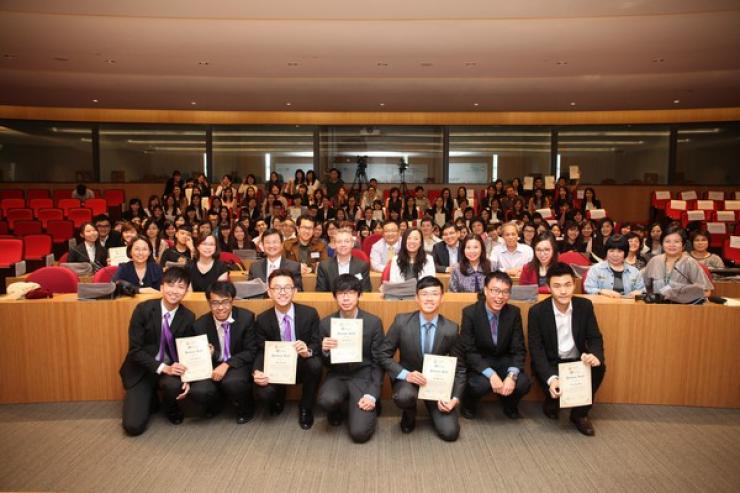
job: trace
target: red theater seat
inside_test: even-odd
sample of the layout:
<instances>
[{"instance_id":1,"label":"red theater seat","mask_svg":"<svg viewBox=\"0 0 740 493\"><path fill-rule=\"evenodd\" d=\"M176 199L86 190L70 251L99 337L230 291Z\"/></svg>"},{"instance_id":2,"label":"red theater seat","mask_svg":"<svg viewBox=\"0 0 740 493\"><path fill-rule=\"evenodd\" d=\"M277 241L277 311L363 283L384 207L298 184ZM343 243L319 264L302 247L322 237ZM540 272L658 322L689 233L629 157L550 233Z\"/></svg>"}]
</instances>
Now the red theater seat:
<instances>
[{"instance_id":1,"label":"red theater seat","mask_svg":"<svg viewBox=\"0 0 740 493\"><path fill-rule=\"evenodd\" d=\"M53 293L76 293L79 281L77 277L71 270L61 267L44 267L31 273L27 278L27 282L34 282L39 284L43 289Z\"/></svg>"}]
</instances>

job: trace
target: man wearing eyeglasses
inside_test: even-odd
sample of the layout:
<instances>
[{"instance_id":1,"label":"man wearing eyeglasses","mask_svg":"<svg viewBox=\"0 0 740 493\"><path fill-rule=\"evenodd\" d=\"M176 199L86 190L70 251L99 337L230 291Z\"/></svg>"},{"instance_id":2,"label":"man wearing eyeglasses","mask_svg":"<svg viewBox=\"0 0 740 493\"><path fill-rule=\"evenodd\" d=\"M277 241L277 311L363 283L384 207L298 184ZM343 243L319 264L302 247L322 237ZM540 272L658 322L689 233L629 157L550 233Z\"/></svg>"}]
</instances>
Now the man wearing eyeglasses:
<instances>
[{"instance_id":1,"label":"man wearing eyeglasses","mask_svg":"<svg viewBox=\"0 0 740 493\"><path fill-rule=\"evenodd\" d=\"M277 415L283 412L286 389L285 385L271 384L264 371L264 351L265 341L274 341L293 342L298 356L296 382L302 383L302 393L299 403L299 424L303 430L311 429L314 421L313 412L321 376L322 364L318 356L321 350L321 343L319 333L319 316L314 308L292 302L296 289L292 272L285 269L277 269L270 274L268 281L268 293L274 304L274 308L266 310L257 317L256 337L257 353L254 366L253 376L256 386L255 393L257 398L269 404L270 415Z\"/></svg>"},{"instance_id":2,"label":"man wearing eyeglasses","mask_svg":"<svg viewBox=\"0 0 740 493\"><path fill-rule=\"evenodd\" d=\"M461 342L465 356L468 373L467 385L462 404L462 416L468 419L475 419L479 399L490 392L499 395L505 415L511 419L520 419L518 405L521 398L529 392L532 384L523 370L526 353L520 308L508 304L513 283L509 275L503 272L496 271L485 275L484 299L463 309L461 333Z\"/></svg>"},{"instance_id":3,"label":"man wearing eyeglasses","mask_svg":"<svg viewBox=\"0 0 740 493\"><path fill-rule=\"evenodd\" d=\"M322 241L313 237L315 221L312 217L306 215L302 215L297 219L298 233L297 237L291 239L287 239L284 243L285 258L301 263L301 273L304 274L315 272L318 263L328 258L325 245Z\"/></svg>"},{"instance_id":4,"label":"man wearing eyeglasses","mask_svg":"<svg viewBox=\"0 0 740 493\"><path fill-rule=\"evenodd\" d=\"M236 424L245 424L254 417L254 408L251 385L251 374L256 352L256 341L254 321L254 314L249 310L233 306L236 291L234 285L228 281L217 281L206 288L205 295L211 311L200 317L193 326L195 335L207 335L212 356L213 370L211 380L204 381L207 385L202 386L197 390L207 394L198 402L207 402L206 415L213 416L220 406L219 389L228 402L232 402L236 409Z\"/></svg>"},{"instance_id":5,"label":"man wearing eyeglasses","mask_svg":"<svg viewBox=\"0 0 740 493\"><path fill-rule=\"evenodd\" d=\"M249 268L249 272L248 276L250 280L259 278L268 283L271 273L279 269L291 272L295 286L302 292L303 288L301 274L301 268L299 263L284 257L283 238L282 233L276 229L268 229L262 234L261 241L262 249L264 253L264 258L252 263Z\"/></svg>"},{"instance_id":6,"label":"man wearing eyeglasses","mask_svg":"<svg viewBox=\"0 0 740 493\"><path fill-rule=\"evenodd\" d=\"M402 410L401 429L403 433L411 433L415 427L419 387L426 385L427 381L422 372L423 366L424 354L430 354L457 357L456 371L450 400L424 401L426 407L438 436L445 441L456 441L459 435L459 425L457 406L462 397L465 386L465 373L464 356L460 350L457 324L444 318L439 312L441 306L444 289L441 281L430 275L419 280L416 289L416 302L419 310L410 313L400 314L396 316L381 347L379 358L381 366L386 370L392 382L394 403ZM398 349L400 357L397 362L393 357Z\"/></svg>"}]
</instances>

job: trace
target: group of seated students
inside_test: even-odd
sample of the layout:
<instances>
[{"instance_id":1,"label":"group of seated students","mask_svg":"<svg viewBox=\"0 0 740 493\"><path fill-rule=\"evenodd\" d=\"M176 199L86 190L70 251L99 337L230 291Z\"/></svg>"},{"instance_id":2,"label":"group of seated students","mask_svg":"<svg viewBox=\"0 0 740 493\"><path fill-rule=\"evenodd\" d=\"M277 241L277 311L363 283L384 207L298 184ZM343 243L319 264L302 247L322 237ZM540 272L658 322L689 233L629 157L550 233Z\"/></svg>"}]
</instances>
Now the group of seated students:
<instances>
[{"instance_id":1,"label":"group of seated students","mask_svg":"<svg viewBox=\"0 0 740 493\"><path fill-rule=\"evenodd\" d=\"M445 289L441 281L433 276L421 277L415 288L417 310L397 315L386 333L380 318L359 308L363 287L359 278L349 273L341 273L331 289L338 310L321 320L315 308L293 301L297 290L294 273L280 267L268 274L268 293L274 305L257 315L245 308L235 306L235 287L230 281L214 281L204 290L210 311L197 319L181 302L190 288L191 270L176 265L165 272L160 285L161 298L140 302L133 311L129 328L129 346L120 373L125 391L122 426L130 436L145 432L151 415L162 406L170 422L179 426L185 419L179 403L190 398L207 418L212 418L227 405L234 408L238 425L254 418L256 400L264 402L271 417L283 412L288 385L272 383L265 364L265 341L289 342L297 353L296 383L301 385L298 422L304 431L313 427L315 404L324 409L330 426L338 426L346 419L352 441L367 442L375 431L385 373L391 381L394 402L401 411L400 429L405 434L415 430L419 390L428 383L423 371L425 355L454 356L456 365L449 399L423 400L434 430L443 441L456 441L460 432L459 415L475 420L481 397L491 393L499 396L506 418L520 420L519 401L532 387L524 368L526 351L520 308L509 304L513 281L505 272L491 271L482 280L482 297L463 310L461 326L439 314ZM532 361L532 374L544 391L543 413L550 419L558 419L560 390L558 363L581 361L590 367L592 398L603 380L605 370L603 341L590 300L574 297L576 277L570 265L557 262L549 267L546 278L553 296L531 307L528 319L528 346ZM181 380L187 368L179 361L176 338L207 335L213 368L210 378L187 383ZM340 345L331 332L332 318L362 319L362 356L360 362L332 364L331 351ZM579 433L594 436L588 406L573 407L569 416ZM322 383L322 369L327 371Z\"/></svg>"}]
</instances>

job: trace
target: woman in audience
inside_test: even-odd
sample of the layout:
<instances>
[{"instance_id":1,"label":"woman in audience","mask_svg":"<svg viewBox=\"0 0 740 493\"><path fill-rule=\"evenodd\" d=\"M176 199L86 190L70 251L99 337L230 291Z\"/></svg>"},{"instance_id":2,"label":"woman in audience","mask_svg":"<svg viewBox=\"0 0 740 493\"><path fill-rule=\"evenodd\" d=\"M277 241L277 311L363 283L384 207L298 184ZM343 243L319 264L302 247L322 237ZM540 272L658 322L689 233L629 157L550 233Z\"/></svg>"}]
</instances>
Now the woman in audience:
<instances>
[{"instance_id":1,"label":"woman in audience","mask_svg":"<svg viewBox=\"0 0 740 493\"><path fill-rule=\"evenodd\" d=\"M137 286L140 293L158 293L162 279L163 271L159 264L155 262L152 253L152 247L150 241L144 237L138 235L127 248L127 255L131 261L120 264L117 269L112 278L114 282L120 280L126 281Z\"/></svg>"},{"instance_id":2,"label":"woman in audience","mask_svg":"<svg viewBox=\"0 0 740 493\"><path fill-rule=\"evenodd\" d=\"M235 196L234 197L233 187L228 187L223 189L221 197L222 206L230 211L234 211L237 207L238 203Z\"/></svg>"},{"instance_id":3,"label":"woman in audience","mask_svg":"<svg viewBox=\"0 0 740 493\"><path fill-rule=\"evenodd\" d=\"M346 189L342 186L337 190L337 194L333 199L333 207L336 209L346 209L348 201L348 195Z\"/></svg>"},{"instance_id":4,"label":"woman in audience","mask_svg":"<svg viewBox=\"0 0 740 493\"><path fill-rule=\"evenodd\" d=\"M520 196L514 200L512 208L506 211L505 218L506 216L506 221L519 220L523 217L525 210L525 206L524 201Z\"/></svg>"},{"instance_id":5,"label":"woman in audience","mask_svg":"<svg viewBox=\"0 0 740 493\"><path fill-rule=\"evenodd\" d=\"M193 258L188 265L191 281L191 290L195 292L201 292L206 290L208 286L217 281L224 281L228 280L228 266L219 259L220 251L218 243L215 237L211 235L206 235L197 237Z\"/></svg>"},{"instance_id":6,"label":"woman in audience","mask_svg":"<svg viewBox=\"0 0 740 493\"><path fill-rule=\"evenodd\" d=\"M70 249L67 262L72 263L90 263L95 271L103 267L107 264L107 253L105 248L98 242L99 234L93 223L87 222L82 224L79 231L79 235L82 241L78 243L75 247Z\"/></svg>"},{"instance_id":7,"label":"woman in audience","mask_svg":"<svg viewBox=\"0 0 740 493\"><path fill-rule=\"evenodd\" d=\"M236 250L256 250L256 247L254 243L250 238L248 233L248 229L244 227L244 225L240 223L236 223L234 226L228 241L228 250L226 251L232 252Z\"/></svg>"},{"instance_id":8,"label":"woman in audience","mask_svg":"<svg viewBox=\"0 0 740 493\"><path fill-rule=\"evenodd\" d=\"M657 222L650 225L648 235L645 241L645 245L642 250L643 257L648 261L653 257L662 253L661 239L663 231L662 226Z\"/></svg>"},{"instance_id":9,"label":"woman in audience","mask_svg":"<svg viewBox=\"0 0 740 493\"><path fill-rule=\"evenodd\" d=\"M170 221L174 221L174 218L181 213L173 196L165 196L164 202L163 213L165 220Z\"/></svg>"},{"instance_id":10,"label":"woman in audience","mask_svg":"<svg viewBox=\"0 0 740 493\"><path fill-rule=\"evenodd\" d=\"M585 220L581 227L581 239L584 246L583 253L590 255L592 251L593 245L593 236L596 228L594 223L590 220Z\"/></svg>"},{"instance_id":11,"label":"woman in audience","mask_svg":"<svg viewBox=\"0 0 740 493\"><path fill-rule=\"evenodd\" d=\"M302 169L297 169L294 174L294 178L288 181L283 188L283 194L288 196L292 196L296 194L298 190L298 186L302 184L306 184L306 180L304 172Z\"/></svg>"},{"instance_id":12,"label":"woman in audience","mask_svg":"<svg viewBox=\"0 0 740 493\"><path fill-rule=\"evenodd\" d=\"M500 199L505 196L505 190L504 183L502 179L497 179L494 183L495 194L496 198Z\"/></svg>"},{"instance_id":13,"label":"woman in audience","mask_svg":"<svg viewBox=\"0 0 740 493\"><path fill-rule=\"evenodd\" d=\"M661 239L661 246L663 253L653 256L649 261L642 273L645 284L649 292L660 292L666 287L677 288L688 285L696 285L701 287L704 291L705 296L709 296L713 287L699 263L683 251L686 240L686 233L681 227L669 226L663 232Z\"/></svg>"},{"instance_id":14,"label":"woman in audience","mask_svg":"<svg viewBox=\"0 0 740 493\"><path fill-rule=\"evenodd\" d=\"M321 185L320 181L316 179L316 175L313 170L306 171L307 192L311 197L316 190L320 189Z\"/></svg>"},{"instance_id":15,"label":"woman in audience","mask_svg":"<svg viewBox=\"0 0 740 493\"><path fill-rule=\"evenodd\" d=\"M175 241L176 227L175 223L171 221L165 221L163 229L163 239L169 244L166 246L174 245ZM182 217L181 215L177 217Z\"/></svg>"},{"instance_id":16,"label":"woman in audience","mask_svg":"<svg viewBox=\"0 0 740 493\"><path fill-rule=\"evenodd\" d=\"M490 205L491 217L491 221L496 222L502 222L504 218L504 213L501 208L499 199L495 197L495 199L491 201Z\"/></svg>"},{"instance_id":17,"label":"woman in audience","mask_svg":"<svg viewBox=\"0 0 740 493\"><path fill-rule=\"evenodd\" d=\"M138 217L143 220L147 217L147 216L143 209L141 200L137 198L130 198L128 205L128 209L122 214L122 218L127 221L132 221L134 217Z\"/></svg>"},{"instance_id":18,"label":"woman in audience","mask_svg":"<svg viewBox=\"0 0 740 493\"><path fill-rule=\"evenodd\" d=\"M350 195L347 200L347 204L345 208L349 220L356 222L362 219L362 213L356 199L355 195Z\"/></svg>"},{"instance_id":19,"label":"woman in audience","mask_svg":"<svg viewBox=\"0 0 740 493\"><path fill-rule=\"evenodd\" d=\"M564 253L569 251L582 252L586 250L582 242L578 224L572 221L568 221L565 225L565 234L563 240L559 242L558 247L560 253Z\"/></svg>"},{"instance_id":20,"label":"woman in audience","mask_svg":"<svg viewBox=\"0 0 740 493\"><path fill-rule=\"evenodd\" d=\"M220 210L218 215L219 217L218 219L219 223L230 223L232 220L232 215L230 209L226 208L227 207L222 207Z\"/></svg>"},{"instance_id":21,"label":"woman in audience","mask_svg":"<svg viewBox=\"0 0 740 493\"><path fill-rule=\"evenodd\" d=\"M312 195L313 199L312 203L316 205L318 207L323 207L325 195L323 189L318 188L320 189L315 190Z\"/></svg>"},{"instance_id":22,"label":"woman in audience","mask_svg":"<svg viewBox=\"0 0 740 493\"><path fill-rule=\"evenodd\" d=\"M176 228L182 225L184 225L188 224L188 222L185 217L186 216L181 215L177 215L173 223L175 227Z\"/></svg>"},{"instance_id":23,"label":"woman in audience","mask_svg":"<svg viewBox=\"0 0 740 493\"><path fill-rule=\"evenodd\" d=\"M594 189L588 186L584 191L584 197L581 203L581 209L585 215L586 211L597 209L601 209L601 202L596 197Z\"/></svg>"},{"instance_id":24,"label":"woman in audience","mask_svg":"<svg viewBox=\"0 0 740 493\"><path fill-rule=\"evenodd\" d=\"M711 269L722 269L726 267L722 259L718 256L708 251L710 240L710 236L708 232L703 230L692 232L689 237L690 249L690 256L699 263Z\"/></svg>"},{"instance_id":25,"label":"woman in audience","mask_svg":"<svg viewBox=\"0 0 740 493\"><path fill-rule=\"evenodd\" d=\"M495 188L493 184L489 184L486 189L485 195L482 199L480 205L482 209L489 208L491 207L491 202L496 199L496 195Z\"/></svg>"},{"instance_id":26,"label":"woman in audience","mask_svg":"<svg viewBox=\"0 0 740 493\"><path fill-rule=\"evenodd\" d=\"M414 221L422 218L422 216L417 206L416 205L416 201L414 197L409 197L406 201L403 211L402 220L407 221Z\"/></svg>"},{"instance_id":27,"label":"woman in audience","mask_svg":"<svg viewBox=\"0 0 740 493\"><path fill-rule=\"evenodd\" d=\"M469 235L462 240L460 250L463 254L458 263L451 272L449 287L449 291L454 292L466 292L479 293L485 285L484 278L491 270L490 260L485 256L486 249L483 241L479 235Z\"/></svg>"},{"instance_id":28,"label":"woman in audience","mask_svg":"<svg viewBox=\"0 0 740 493\"><path fill-rule=\"evenodd\" d=\"M184 215L186 223L191 225L195 224L201 220L201 217L199 217L199 210L195 206L191 205L185 209Z\"/></svg>"},{"instance_id":29,"label":"woman in audience","mask_svg":"<svg viewBox=\"0 0 740 493\"><path fill-rule=\"evenodd\" d=\"M390 189L389 196L385 202L385 210L387 215L390 216L392 212L398 212L399 218L403 211L404 205L404 201L402 196L398 187L394 187Z\"/></svg>"},{"instance_id":30,"label":"woman in audience","mask_svg":"<svg viewBox=\"0 0 740 493\"><path fill-rule=\"evenodd\" d=\"M161 256L168 247L167 243L162 240L161 229L157 221L153 217L144 222L142 229L146 238L150 243L153 254L153 260L158 263L160 263Z\"/></svg>"},{"instance_id":31,"label":"woman in audience","mask_svg":"<svg viewBox=\"0 0 740 493\"><path fill-rule=\"evenodd\" d=\"M200 195L193 195L191 198L191 207L196 211L195 215L196 221L201 221L204 216L204 211L203 207L202 198Z\"/></svg>"},{"instance_id":32,"label":"woman in audience","mask_svg":"<svg viewBox=\"0 0 740 493\"><path fill-rule=\"evenodd\" d=\"M608 237L605 245L606 249L606 259L592 266L587 273L584 289L589 294L598 294L613 298L628 297L633 298L638 294L645 293L645 285L639 270L624 261L630 251L629 241L625 236L617 234Z\"/></svg>"},{"instance_id":33,"label":"woman in audience","mask_svg":"<svg viewBox=\"0 0 740 493\"><path fill-rule=\"evenodd\" d=\"M515 176L512 180L511 184L514 189L515 193L520 197L523 193L523 186L520 178Z\"/></svg>"},{"instance_id":34,"label":"woman in audience","mask_svg":"<svg viewBox=\"0 0 740 493\"><path fill-rule=\"evenodd\" d=\"M283 182L280 176L275 170L270 173L269 179L265 185L265 191L274 195L278 197L281 193ZM275 187L277 187L277 192L274 191Z\"/></svg>"},{"instance_id":35,"label":"woman in audience","mask_svg":"<svg viewBox=\"0 0 740 493\"><path fill-rule=\"evenodd\" d=\"M151 195L149 198L147 207L144 211L147 217L151 217L153 214L153 210L155 206L161 206L161 202L159 197L156 195Z\"/></svg>"},{"instance_id":36,"label":"woman in audience","mask_svg":"<svg viewBox=\"0 0 740 493\"><path fill-rule=\"evenodd\" d=\"M195 194L196 187L199 191L199 195L207 197L211 196L211 186L204 173L199 173L196 178L196 182L194 185L194 189L193 194Z\"/></svg>"},{"instance_id":37,"label":"woman in audience","mask_svg":"<svg viewBox=\"0 0 740 493\"><path fill-rule=\"evenodd\" d=\"M438 196L435 200L432 208L427 211L427 215L431 217L436 225L441 227L446 223L451 221L451 215L449 211L445 208L444 204L444 200L442 196Z\"/></svg>"},{"instance_id":38,"label":"woman in audience","mask_svg":"<svg viewBox=\"0 0 740 493\"><path fill-rule=\"evenodd\" d=\"M567 206L569 208L573 205L567 187L561 185L556 191L555 195L555 199L553 203L553 208L560 214L562 206Z\"/></svg>"},{"instance_id":39,"label":"woman in audience","mask_svg":"<svg viewBox=\"0 0 740 493\"><path fill-rule=\"evenodd\" d=\"M444 208L445 208L451 216L455 208L454 201L452 197L451 190L446 187L442 189L441 194L443 201Z\"/></svg>"},{"instance_id":40,"label":"woman in audience","mask_svg":"<svg viewBox=\"0 0 740 493\"><path fill-rule=\"evenodd\" d=\"M359 241L361 245L363 241L372 234L372 233L369 228L369 227L366 223L362 222L359 226L357 230L357 234L358 240Z\"/></svg>"},{"instance_id":41,"label":"woman in audience","mask_svg":"<svg viewBox=\"0 0 740 493\"><path fill-rule=\"evenodd\" d=\"M137 228L132 222L124 221L121 227L121 235L124 246L130 246L133 241L140 234Z\"/></svg>"},{"instance_id":42,"label":"woman in audience","mask_svg":"<svg viewBox=\"0 0 740 493\"><path fill-rule=\"evenodd\" d=\"M533 193L528 202L528 209L532 214L537 210L545 208L545 195L544 190L540 188L535 188Z\"/></svg>"},{"instance_id":43,"label":"woman in audience","mask_svg":"<svg viewBox=\"0 0 740 493\"><path fill-rule=\"evenodd\" d=\"M551 224L550 231L553 235L558 241L562 240L562 231L560 225L557 223Z\"/></svg>"},{"instance_id":44,"label":"woman in audience","mask_svg":"<svg viewBox=\"0 0 740 493\"><path fill-rule=\"evenodd\" d=\"M639 270L641 270L646 266L647 262L641 254L642 242L639 235L633 231L625 235L629 245L629 251L625 259L625 263L634 267Z\"/></svg>"},{"instance_id":45,"label":"woman in audience","mask_svg":"<svg viewBox=\"0 0 740 493\"><path fill-rule=\"evenodd\" d=\"M549 293L550 291L546 278L547 270L550 266L558 261L558 250L556 240L552 233L547 232L537 236L534 242L534 255L531 261L523 266L520 279L518 284L525 285L538 285L538 293Z\"/></svg>"},{"instance_id":46,"label":"woman in audience","mask_svg":"<svg viewBox=\"0 0 740 493\"><path fill-rule=\"evenodd\" d=\"M534 225L529 223L522 226L521 238L519 242L533 248L534 246L534 239L537 234L536 229Z\"/></svg>"},{"instance_id":47,"label":"woman in audience","mask_svg":"<svg viewBox=\"0 0 740 493\"><path fill-rule=\"evenodd\" d=\"M454 206L458 209L463 209L467 207L468 205L467 189L463 186L459 186L455 197ZM462 205L462 201L464 201L464 206Z\"/></svg>"},{"instance_id":48,"label":"woman in audience","mask_svg":"<svg viewBox=\"0 0 740 493\"><path fill-rule=\"evenodd\" d=\"M325 242L327 246L327 254L330 258L335 256L335 236L336 232L341 228L340 223L335 220L331 220L324 223L325 225Z\"/></svg>"},{"instance_id":49,"label":"woman in audience","mask_svg":"<svg viewBox=\"0 0 740 493\"><path fill-rule=\"evenodd\" d=\"M221 251L231 252L230 246L230 242L232 235L232 228L231 223L227 222L223 222L219 224L215 234L218 241L219 247Z\"/></svg>"},{"instance_id":50,"label":"woman in audience","mask_svg":"<svg viewBox=\"0 0 740 493\"><path fill-rule=\"evenodd\" d=\"M427 276L435 276L435 267L433 257L425 253L422 247L423 236L420 230L415 228L409 228L403 233L400 249L397 256L391 261L389 281L393 283L405 281L409 279L420 279Z\"/></svg>"},{"instance_id":51,"label":"woman in audience","mask_svg":"<svg viewBox=\"0 0 740 493\"><path fill-rule=\"evenodd\" d=\"M614 232L614 224L612 220L608 218L605 218L601 220L598 233L594 237L592 245L592 251L595 256L602 260L606 257L606 249L605 245L607 240Z\"/></svg>"},{"instance_id":52,"label":"woman in audience","mask_svg":"<svg viewBox=\"0 0 740 493\"><path fill-rule=\"evenodd\" d=\"M257 192L256 177L252 174L247 174L243 181L240 185L237 192L239 196L243 198L246 197L249 189L253 190L253 193L255 197Z\"/></svg>"}]
</instances>

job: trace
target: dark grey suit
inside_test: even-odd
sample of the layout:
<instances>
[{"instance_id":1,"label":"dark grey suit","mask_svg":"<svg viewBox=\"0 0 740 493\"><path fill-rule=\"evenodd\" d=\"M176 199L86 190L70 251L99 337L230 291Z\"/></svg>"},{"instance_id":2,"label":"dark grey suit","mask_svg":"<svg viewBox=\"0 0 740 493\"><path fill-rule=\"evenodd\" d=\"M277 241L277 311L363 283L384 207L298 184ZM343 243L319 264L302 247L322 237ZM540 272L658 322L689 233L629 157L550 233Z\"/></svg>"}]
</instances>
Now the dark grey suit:
<instances>
[{"instance_id":1,"label":"dark grey suit","mask_svg":"<svg viewBox=\"0 0 740 493\"><path fill-rule=\"evenodd\" d=\"M421 328L419 320L419 310L411 313L400 314L396 316L383 342L379 356L380 363L387 372L393 384L393 398L396 405L407 413L415 414L418 394L418 386L397 378L403 370L421 372L423 368L423 357L421 345ZM459 339L457 324L439 315L431 354L457 357L457 368L451 397L462 400L465 384L465 365ZM438 409L436 401L424 401L438 435L446 441L455 441L459 435L458 406L451 413L445 414ZM399 352L399 362L392 359L397 349Z\"/></svg>"},{"instance_id":2,"label":"dark grey suit","mask_svg":"<svg viewBox=\"0 0 740 493\"><path fill-rule=\"evenodd\" d=\"M332 292L336 279L339 275L337 258L333 257L320 262L317 272L316 292ZM363 292L370 292L372 289L369 273L370 268L369 264L353 256L350 260L349 274L355 276L362 275L361 283Z\"/></svg>"},{"instance_id":3,"label":"dark grey suit","mask_svg":"<svg viewBox=\"0 0 740 493\"><path fill-rule=\"evenodd\" d=\"M435 265L436 272L443 273L447 270L445 269L450 266L450 258L448 249L446 244L443 240L433 246L432 254ZM458 241L458 260L461 254L460 249L460 244Z\"/></svg>"},{"instance_id":4,"label":"dark grey suit","mask_svg":"<svg viewBox=\"0 0 740 493\"><path fill-rule=\"evenodd\" d=\"M302 281L300 264L294 261L281 257L280 268L289 270L293 275L294 284L299 291L303 291L303 286ZM267 258L263 258L251 264L249 268L249 278L250 280L258 278L263 280L266 284L268 282L267 275Z\"/></svg>"},{"instance_id":5,"label":"dark grey suit","mask_svg":"<svg viewBox=\"0 0 740 493\"><path fill-rule=\"evenodd\" d=\"M330 353L322 353L323 360L328 369L327 375L319 391L318 404L330 413L347 409L349 431L354 442L361 443L366 442L372 435L376 426L377 412L361 410L357 404L366 393L376 399L380 400L383 376L383 371L377 360L384 337L382 321L376 316L358 309L357 318L363 320L363 362L331 365ZM339 311L320 320L321 339L331 336L331 319L340 317Z\"/></svg>"}]
</instances>

